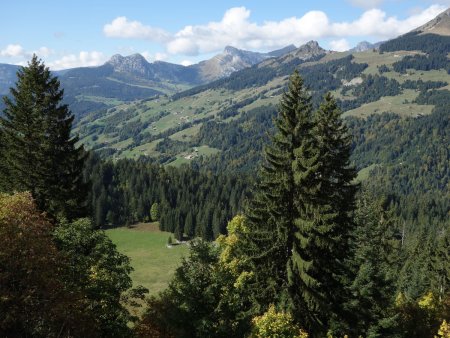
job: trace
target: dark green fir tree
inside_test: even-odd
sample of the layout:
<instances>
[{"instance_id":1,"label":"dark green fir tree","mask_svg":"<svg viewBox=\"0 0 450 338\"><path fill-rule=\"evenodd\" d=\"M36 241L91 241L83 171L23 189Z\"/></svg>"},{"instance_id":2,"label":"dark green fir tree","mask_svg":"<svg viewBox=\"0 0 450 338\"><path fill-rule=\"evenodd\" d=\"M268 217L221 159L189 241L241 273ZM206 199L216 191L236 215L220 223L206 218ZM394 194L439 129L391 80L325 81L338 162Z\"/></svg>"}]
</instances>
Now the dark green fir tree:
<instances>
[{"instance_id":1,"label":"dark green fir tree","mask_svg":"<svg viewBox=\"0 0 450 338\"><path fill-rule=\"evenodd\" d=\"M250 231L243 235L242 254L251 263L254 276L252 288L259 311L267 309L268 304L273 303L292 312L300 324L316 336L323 336L331 326L337 334L345 324L346 313L342 308L352 276L346 265L351 251L349 245L353 224L351 213L355 209L354 196L358 187L352 184L356 172L350 165L350 150L351 140L341 119L341 113L332 97L328 94L316 113L312 113L311 101L299 75L296 71L290 78L289 89L282 97L278 117L275 122L277 132L272 138L272 144L265 149L265 163L260 172L260 178L247 211Z\"/></svg>"},{"instance_id":2,"label":"dark green fir tree","mask_svg":"<svg viewBox=\"0 0 450 338\"><path fill-rule=\"evenodd\" d=\"M71 136L71 130L74 117L66 104L62 104L63 96L63 91L57 78L53 76L48 68L34 55L27 67L23 67L18 71L16 87L10 89L10 96L4 98L5 106L4 114L0 119L0 127L2 136L2 155L1 190L8 192L17 191L30 191L35 199L40 210L45 211L54 217L74 218L85 214L86 200L86 186L83 180L82 172L85 159L84 148L75 146L79 138Z\"/></svg>"},{"instance_id":3,"label":"dark green fir tree","mask_svg":"<svg viewBox=\"0 0 450 338\"><path fill-rule=\"evenodd\" d=\"M355 207L355 195L357 188L352 182L357 174L350 164L351 139L341 118L341 112L331 95L327 94L319 108L314 114L310 138L302 142L294 151L295 158L292 164L295 190L294 201L296 218L293 223L293 242L289 264L290 291L294 313L299 317L304 317L306 325L310 331L322 334L329 328L333 329L334 323L338 324L338 328L344 326L345 316L342 305L346 298L346 289L352 279L352 275L347 266L350 255L350 237L354 227L351 214Z\"/></svg>"},{"instance_id":4,"label":"dark green fir tree","mask_svg":"<svg viewBox=\"0 0 450 338\"><path fill-rule=\"evenodd\" d=\"M275 122L277 133L272 137L271 144L265 148L265 160L259 173L259 180L255 189L254 196L247 209L246 215L249 221L250 232L242 234L242 253L251 263L254 276L254 283L252 287L259 310L265 311L271 303L286 306L288 286L287 264L291 255L294 225L294 221L299 215L294 201L298 198L294 181L294 174L292 165L295 157L295 150L310 139L312 106L310 97L303 85L303 81L296 71L290 78L288 90L281 99L278 116Z\"/></svg>"}]
</instances>

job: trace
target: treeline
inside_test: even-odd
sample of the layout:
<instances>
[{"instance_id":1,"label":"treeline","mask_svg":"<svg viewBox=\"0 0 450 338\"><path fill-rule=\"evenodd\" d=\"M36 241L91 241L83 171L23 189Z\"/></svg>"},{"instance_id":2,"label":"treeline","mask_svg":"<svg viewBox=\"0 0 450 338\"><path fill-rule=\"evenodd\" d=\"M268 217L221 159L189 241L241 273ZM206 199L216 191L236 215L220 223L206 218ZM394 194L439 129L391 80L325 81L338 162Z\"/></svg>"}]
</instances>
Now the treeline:
<instances>
[{"instance_id":1,"label":"treeline","mask_svg":"<svg viewBox=\"0 0 450 338\"><path fill-rule=\"evenodd\" d=\"M422 32L411 32L394 39L390 40L382 44L379 49L380 53L403 50L414 51L421 51L426 53L428 55L420 55L406 56L401 60L394 63L393 68L396 72L403 73L408 69L423 70L425 71L443 69L450 73L450 65L447 55L450 51L450 37L434 34L430 34L418 35Z\"/></svg>"},{"instance_id":2,"label":"treeline","mask_svg":"<svg viewBox=\"0 0 450 338\"><path fill-rule=\"evenodd\" d=\"M442 81L428 81L416 80L418 81L407 80L401 84L394 79L389 79L383 76L371 74L367 76L363 76L363 80L361 84L344 87L341 91L342 95L349 92L357 98L350 100L339 100L340 107L345 111L357 108L366 103L377 101L382 97L387 96L395 96L401 94L403 89L414 89L420 92L420 98L424 95L428 96L427 90L432 89L437 89L445 86L449 83ZM414 101L418 103L417 99L423 104L427 104L426 100L418 98ZM429 104L434 104L430 102Z\"/></svg>"},{"instance_id":3,"label":"treeline","mask_svg":"<svg viewBox=\"0 0 450 338\"><path fill-rule=\"evenodd\" d=\"M428 55L422 55L406 56L401 60L394 63L393 66L394 71L403 74L409 69L412 69L426 71L444 69L450 74L450 62L446 54L430 54Z\"/></svg>"},{"instance_id":4,"label":"treeline","mask_svg":"<svg viewBox=\"0 0 450 338\"><path fill-rule=\"evenodd\" d=\"M450 37L448 36L433 34L423 34L419 31L415 32L411 32L390 40L380 45L379 50L380 53L387 52L391 52L403 50L412 51L422 51L429 54L437 54L446 55L450 50Z\"/></svg>"},{"instance_id":5,"label":"treeline","mask_svg":"<svg viewBox=\"0 0 450 338\"><path fill-rule=\"evenodd\" d=\"M344 93L351 89L353 94L357 99L349 100L340 100L339 102L341 107L344 111L353 109L358 107L365 103L371 102L379 100L382 96L395 96L401 93L401 87L397 80L387 78L383 76L375 75L367 75L363 80L361 84L343 89Z\"/></svg>"},{"instance_id":6,"label":"treeline","mask_svg":"<svg viewBox=\"0 0 450 338\"><path fill-rule=\"evenodd\" d=\"M159 220L161 230L175 233L177 239L183 239L184 235L191 239L196 236L211 240L226 232L226 225L231 218L242 210L248 183L244 178L239 178L233 175L200 173L185 166L179 169L171 167L165 167L143 161L121 160L116 162L102 161L93 154L88 161L85 172L86 177L92 182L92 190L90 196L90 204L93 211L94 222L98 227L124 225L129 225L142 221ZM153 204L158 206L159 219L152 219L150 211Z\"/></svg>"}]
</instances>

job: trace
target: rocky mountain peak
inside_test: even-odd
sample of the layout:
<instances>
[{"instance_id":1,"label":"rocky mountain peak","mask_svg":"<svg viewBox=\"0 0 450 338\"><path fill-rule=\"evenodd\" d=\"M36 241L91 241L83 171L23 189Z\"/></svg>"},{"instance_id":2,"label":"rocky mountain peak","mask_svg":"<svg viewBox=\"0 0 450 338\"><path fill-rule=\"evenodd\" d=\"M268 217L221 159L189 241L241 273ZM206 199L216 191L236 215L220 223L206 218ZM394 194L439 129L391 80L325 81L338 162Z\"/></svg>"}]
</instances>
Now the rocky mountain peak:
<instances>
[{"instance_id":1,"label":"rocky mountain peak","mask_svg":"<svg viewBox=\"0 0 450 338\"><path fill-rule=\"evenodd\" d=\"M231 54L236 54L240 52L241 52L241 50L235 47L231 46L226 46L224 49L224 53Z\"/></svg>"},{"instance_id":2,"label":"rocky mountain peak","mask_svg":"<svg viewBox=\"0 0 450 338\"><path fill-rule=\"evenodd\" d=\"M122 63L124 58L123 56L119 54L114 54L107 63L113 65L113 66L118 65Z\"/></svg>"},{"instance_id":3,"label":"rocky mountain peak","mask_svg":"<svg viewBox=\"0 0 450 338\"><path fill-rule=\"evenodd\" d=\"M317 41L312 40L301 46L294 51L291 53L293 53L295 57L305 60L318 55L327 53L327 51L321 47L320 46Z\"/></svg>"},{"instance_id":4,"label":"rocky mountain peak","mask_svg":"<svg viewBox=\"0 0 450 338\"><path fill-rule=\"evenodd\" d=\"M149 64L143 56L137 53L124 57L118 54L114 55L107 63L113 66L114 71L121 73L132 73L136 74L145 75L149 72L147 68Z\"/></svg>"}]
</instances>

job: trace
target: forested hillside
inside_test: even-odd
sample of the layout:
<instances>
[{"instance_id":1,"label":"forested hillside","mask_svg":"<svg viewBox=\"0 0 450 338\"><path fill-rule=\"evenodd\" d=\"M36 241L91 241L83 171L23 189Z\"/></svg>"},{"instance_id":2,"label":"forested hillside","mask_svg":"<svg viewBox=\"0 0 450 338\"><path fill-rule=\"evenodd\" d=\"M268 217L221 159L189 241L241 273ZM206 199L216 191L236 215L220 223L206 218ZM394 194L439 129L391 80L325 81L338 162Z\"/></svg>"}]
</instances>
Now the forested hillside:
<instances>
[{"instance_id":1,"label":"forested hillside","mask_svg":"<svg viewBox=\"0 0 450 338\"><path fill-rule=\"evenodd\" d=\"M93 155L88 162L84 173L92 183L92 190L90 196L90 201L95 223L98 227L128 225L141 221L159 221L161 230L173 232L178 240L189 238L200 237L211 240L226 232L226 226L233 216L242 212L245 198L248 192L248 180L243 177L238 177L227 174L220 174L214 175L185 168L178 169L170 167L166 168L144 161L121 160L115 163L102 161ZM151 215L152 207L157 209L157 217Z\"/></svg>"}]
</instances>

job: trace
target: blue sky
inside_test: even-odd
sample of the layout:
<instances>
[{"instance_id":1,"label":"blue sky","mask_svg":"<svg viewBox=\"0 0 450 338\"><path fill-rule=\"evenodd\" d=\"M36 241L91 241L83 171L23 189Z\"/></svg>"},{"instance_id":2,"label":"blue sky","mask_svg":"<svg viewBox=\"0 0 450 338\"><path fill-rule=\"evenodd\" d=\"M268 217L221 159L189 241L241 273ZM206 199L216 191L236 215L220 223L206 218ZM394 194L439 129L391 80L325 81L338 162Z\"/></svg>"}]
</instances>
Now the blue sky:
<instances>
[{"instance_id":1,"label":"blue sky","mask_svg":"<svg viewBox=\"0 0 450 338\"><path fill-rule=\"evenodd\" d=\"M408 31L428 21L450 6L450 0L317 0L313 1L289 0L265 1L206 1L84 0L43 0L37 1L15 0L3 0L0 15L0 63L25 64L34 51L53 69L100 65L117 53L125 55L141 52L150 62L157 60L186 64L198 62L222 51L226 44L253 51L269 51L291 44L298 46L310 40L317 40L326 49L345 50L363 40L374 42L391 38Z\"/></svg>"}]
</instances>

